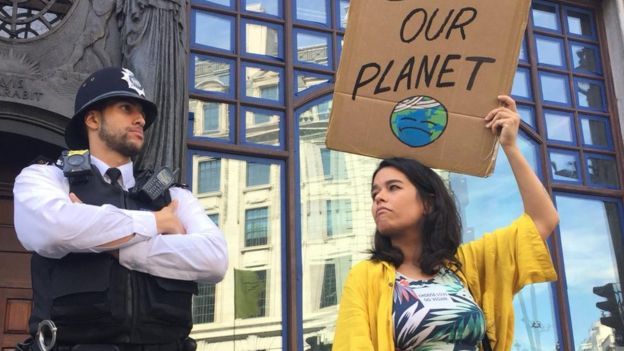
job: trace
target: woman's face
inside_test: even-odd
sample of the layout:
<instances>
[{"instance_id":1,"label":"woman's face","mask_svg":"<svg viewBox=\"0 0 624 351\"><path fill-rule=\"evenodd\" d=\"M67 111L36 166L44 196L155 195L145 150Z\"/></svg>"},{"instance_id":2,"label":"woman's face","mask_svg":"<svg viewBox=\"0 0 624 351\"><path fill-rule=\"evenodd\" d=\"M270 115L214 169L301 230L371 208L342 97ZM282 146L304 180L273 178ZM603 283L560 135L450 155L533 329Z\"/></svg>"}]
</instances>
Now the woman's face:
<instances>
[{"instance_id":1,"label":"woman's face","mask_svg":"<svg viewBox=\"0 0 624 351\"><path fill-rule=\"evenodd\" d=\"M373 180L371 194L373 199L372 210L372 214L379 232L385 235L394 236L400 235L410 231L420 230L425 214L425 207L417 189L402 172L393 167L385 167L378 171Z\"/></svg>"}]
</instances>

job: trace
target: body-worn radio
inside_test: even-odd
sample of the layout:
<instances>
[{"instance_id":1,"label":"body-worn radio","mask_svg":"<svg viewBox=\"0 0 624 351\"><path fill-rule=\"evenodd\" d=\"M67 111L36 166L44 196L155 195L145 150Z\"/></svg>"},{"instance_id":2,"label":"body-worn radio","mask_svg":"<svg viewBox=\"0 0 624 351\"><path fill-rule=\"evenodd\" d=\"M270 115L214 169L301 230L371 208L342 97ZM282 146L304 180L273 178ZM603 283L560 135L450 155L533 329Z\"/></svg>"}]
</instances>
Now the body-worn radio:
<instances>
[{"instance_id":1,"label":"body-worn radio","mask_svg":"<svg viewBox=\"0 0 624 351\"><path fill-rule=\"evenodd\" d=\"M145 180L141 179L137 179L137 183L131 191L131 196L137 196L144 199L146 201L153 201L160 197L163 193L173 185L178 174L179 170L172 171L167 167L163 167L152 174Z\"/></svg>"}]
</instances>

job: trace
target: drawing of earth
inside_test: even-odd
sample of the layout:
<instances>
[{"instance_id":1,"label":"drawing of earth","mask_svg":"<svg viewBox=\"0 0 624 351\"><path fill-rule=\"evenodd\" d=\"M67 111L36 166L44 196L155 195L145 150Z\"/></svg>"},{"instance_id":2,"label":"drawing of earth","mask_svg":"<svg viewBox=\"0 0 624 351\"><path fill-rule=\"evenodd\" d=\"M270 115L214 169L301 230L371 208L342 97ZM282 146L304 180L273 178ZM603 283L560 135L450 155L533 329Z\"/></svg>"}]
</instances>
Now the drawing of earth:
<instances>
[{"instance_id":1,"label":"drawing of earth","mask_svg":"<svg viewBox=\"0 0 624 351\"><path fill-rule=\"evenodd\" d=\"M397 103L391 115L390 122L390 126L394 135L403 143L412 147L420 147L428 145L438 139L443 133L446 127L448 119L448 114L445 106L433 98L428 96L414 96L403 100Z\"/></svg>"}]
</instances>

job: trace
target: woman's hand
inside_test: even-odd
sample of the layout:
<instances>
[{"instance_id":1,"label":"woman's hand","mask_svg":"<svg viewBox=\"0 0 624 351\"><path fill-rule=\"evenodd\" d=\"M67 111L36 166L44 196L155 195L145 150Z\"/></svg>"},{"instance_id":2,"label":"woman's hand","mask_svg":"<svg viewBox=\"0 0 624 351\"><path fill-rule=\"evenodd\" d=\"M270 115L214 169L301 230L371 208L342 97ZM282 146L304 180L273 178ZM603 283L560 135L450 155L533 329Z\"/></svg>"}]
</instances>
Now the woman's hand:
<instances>
[{"instance_id":1,"label":"woman's hand","mask_svg":"<svg viewBox=\"0 0 624 351\"><path fill-rule=\"evenodd\" d=\"M494 109L488 113L485 118L486 123L485 127L490 129L494 135L499 135L499 141L502 147L515 146L516 144L517 136L520 123L520 117L517 111L515 101L510 97L506 95L501 95L497 97L503 106Z\"/></svg>"}]
</instances>

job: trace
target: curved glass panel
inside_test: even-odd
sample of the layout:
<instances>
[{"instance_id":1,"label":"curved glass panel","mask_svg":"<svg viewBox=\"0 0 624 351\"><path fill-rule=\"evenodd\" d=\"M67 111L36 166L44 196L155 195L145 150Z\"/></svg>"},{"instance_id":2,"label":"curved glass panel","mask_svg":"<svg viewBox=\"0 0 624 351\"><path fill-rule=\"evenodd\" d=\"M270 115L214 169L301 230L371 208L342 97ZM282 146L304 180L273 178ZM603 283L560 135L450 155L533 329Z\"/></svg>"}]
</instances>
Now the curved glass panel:
<instances>
[{"instance_id":1,"label":"curved glass panel","mask_svg":"<svg viewBox=\"0 0 624 351\"><path fill-rule=\"evenodd\" d=\"M229 257L229 267L224 280L217 284L201 284L198 295L193 300L194 321L193 336L197 341L199 350L282 350L282 257L281 253L282 227L284 213L281 189L281 165L263 160L242 160L191 152L190 162L192 173L191 189L210 218L216 219L226 239Z\"/></svg>"},{"instance_id":2,"label":"curved glass panel","mask_svg":"<svg viewBox=\"0 0 624 351\"><path fill-rule=\"evenodd\" d=\"M590 197L576 197L560 194L555 196L560 218L559 231L565 269L565 277L567 285L568 304L570 311L570 318L575 350L612 349L613 345L612 329L601 324L602 311L596 307L596 303L606 299L594 294L593 288L610 283L619 283L624 263L618 261L614 252L614 247L621 247L622 234L620 221L621 215L618 203L614 201Z\"/></svg>"}]
</instances>

